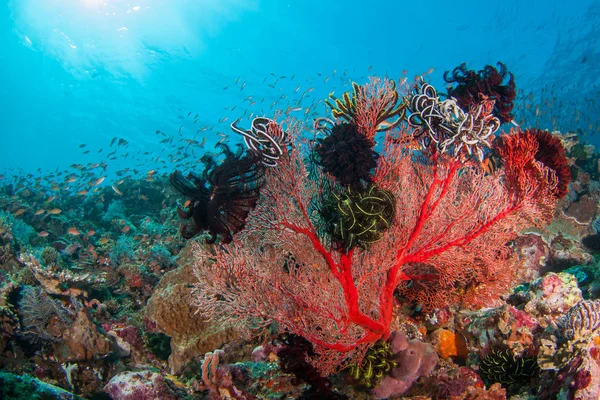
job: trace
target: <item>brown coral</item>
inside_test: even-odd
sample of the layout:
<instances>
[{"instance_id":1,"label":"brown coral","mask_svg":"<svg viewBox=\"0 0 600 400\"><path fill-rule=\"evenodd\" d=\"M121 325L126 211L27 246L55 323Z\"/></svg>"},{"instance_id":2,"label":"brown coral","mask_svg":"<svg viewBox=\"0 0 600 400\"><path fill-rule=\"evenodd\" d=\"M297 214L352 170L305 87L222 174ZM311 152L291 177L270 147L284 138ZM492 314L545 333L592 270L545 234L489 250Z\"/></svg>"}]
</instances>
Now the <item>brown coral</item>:
<instances>
[{"instance_id":1,"label":"brown coral","mask_svg":"<svg viewBox=\"0 0 600 400\"><path fill-rule=\"evenodd\" d=\"M146 312L146 318L151 322L156 324L157 330L171 337L171 344L172 352L169 358L169 365L173 374L180 372L186 364L194 358L214 349L238 336L227 330L218 330L196 313L190 287L195 280L190 267L184 266L167 273L156 288L152 296L149 300Z\"/></svg>"}]
</instances>

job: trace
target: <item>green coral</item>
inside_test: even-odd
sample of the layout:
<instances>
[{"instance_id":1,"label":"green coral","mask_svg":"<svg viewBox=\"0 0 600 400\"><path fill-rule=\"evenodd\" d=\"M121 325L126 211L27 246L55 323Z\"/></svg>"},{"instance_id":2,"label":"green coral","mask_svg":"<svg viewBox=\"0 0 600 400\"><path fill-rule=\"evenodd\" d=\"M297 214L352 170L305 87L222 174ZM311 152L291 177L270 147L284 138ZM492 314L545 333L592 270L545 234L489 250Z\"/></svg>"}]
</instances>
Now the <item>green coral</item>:
<instances>
[{"instance_id":1,"label":"green coral","mask_svg":"<svg viewBox=\"0 0 600 400\"><path fill-rule=\"evenodd\" d=\"M388 342L378 341L367 352L364 358L360 364L354 364L349 367L349 372L352 378L360 385L370 389L376 386L380 379L384 377L391 369L396 367L397 363L394 360L395 354L391 349L391 344Z\"/></svg>"}]
</instances>

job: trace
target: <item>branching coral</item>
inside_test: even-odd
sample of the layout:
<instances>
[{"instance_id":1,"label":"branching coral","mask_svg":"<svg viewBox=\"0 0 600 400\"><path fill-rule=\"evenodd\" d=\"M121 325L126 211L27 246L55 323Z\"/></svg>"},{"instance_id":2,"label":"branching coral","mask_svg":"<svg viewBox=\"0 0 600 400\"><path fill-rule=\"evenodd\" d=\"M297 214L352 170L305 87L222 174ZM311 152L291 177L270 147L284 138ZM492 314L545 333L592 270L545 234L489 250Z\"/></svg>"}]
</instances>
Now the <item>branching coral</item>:
<instances>
[{"instance_id":1,"label":"branching coral","mask_svg":"<svg viewBox=\"0 0 600 400\"><path fill-rule=\"evenodd\" d=\"M448 96L455 98L461 108L466 111L484 99L488 99L494 101L493 114L502 123L513 121L513 116L511 112L514 106L514 100L516 96L516 92L513 74L509 72L504 64L499 61L498 69L489 65L479 72L472 70L468 70L465 63L455 68L452 73L446 72L444 78L448 83L455 84L455 87L450 86L448 90ZM507 77L509 82L503 83Z\"/></svg>"},{"instance_id":2,"label":"branching coral","mask_svg":"<svg viewBox=\"0 0 600 400\"><path fill-rule=\"evenodd\" d=\"M226 159L218 165L213 155L205 155L202 160L205 165L205 169L201 176L190 174L186 180L178 170L172 174L170 178L171 183L177 191L189 197L190 203L187 211L177 209L181 218L193 220L193 224L183 226L181 232L183 237L188 239L207 229L210 235L209 243L215 243L219 234L223 243L231 242L233 235L241 230L249 213L255 206L259 196L260 189L264 183L264 168L261 162L263 155L251 151L244 155L240 152L234 155L225 144L219 144Z\"/></svg>"}]
</instances>

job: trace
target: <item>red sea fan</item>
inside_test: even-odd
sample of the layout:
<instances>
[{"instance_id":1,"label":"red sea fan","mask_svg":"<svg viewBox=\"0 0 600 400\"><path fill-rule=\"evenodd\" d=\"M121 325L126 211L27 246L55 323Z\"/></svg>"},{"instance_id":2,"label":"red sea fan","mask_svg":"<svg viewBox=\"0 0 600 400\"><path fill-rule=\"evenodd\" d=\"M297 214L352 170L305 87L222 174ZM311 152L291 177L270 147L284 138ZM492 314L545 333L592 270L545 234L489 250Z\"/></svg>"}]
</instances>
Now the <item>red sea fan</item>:
<instances>
[{"instance_id":1,"label":"red sea fan","mask_svg":"<svg viewBox=\"0 0 600 400\"><path fill-rule=\"evenodd\" d=\"M498 69L489 65L477 72L466 68L466 63L464 63L454 69L451 73L447 71L444 74L444 80L449 83L457 85L448 87L448 96L455 98L460 106L463 110L468 110L470 106L474 105L481 101L483 96L495 101L493 115L499 119L503 124L513 120L513 116L511 112L514 106L514 100L516 96L516 90L513 74L509 72L504 64L499 61ZM508 76L508 82L503 83Z\"/></svg>"},{"instance_id":2,"label":"red sea fan","mask_svg":"<svg viewBox=\"0 0 600 400\"><path fill-rule=\"evenodd\" d=\"M555 194L558 199L562 198L568 193L568 186L571 180L571 176L565 150L560 139L547 131L532 128L525 131L526 134L534 135L538 143L538 150L535 156L536 160L541 162L554 171L558 179L558 184L556 188Z\"/></svg>"},{"instance_id":3,"label":"red sea fan","mask_svg":"<svg viewBox=\"0 0 600 400\"><path fill-rule=\"evenodd\" d=\"M554 173L556 182L553 184L554 188L552 192L555 198L560 199L564 197L568 191L568 186L571 180L571 176L569 167L564 148L559 138L554 136L547 131L532 128L524 131L520 131L508 136L501 136L495 143L496 151L503 155L505 167L509 176L516 172L515 176L520 175L517 170L530 169L540 169L535 163L539 163L550 170ZM545 179L541 170L532 175L533 179ZM531 152L524 151L525 148L531 148ZM522 156L529 154L529 158L526 159Z\"/></svg>"}]
</instances>

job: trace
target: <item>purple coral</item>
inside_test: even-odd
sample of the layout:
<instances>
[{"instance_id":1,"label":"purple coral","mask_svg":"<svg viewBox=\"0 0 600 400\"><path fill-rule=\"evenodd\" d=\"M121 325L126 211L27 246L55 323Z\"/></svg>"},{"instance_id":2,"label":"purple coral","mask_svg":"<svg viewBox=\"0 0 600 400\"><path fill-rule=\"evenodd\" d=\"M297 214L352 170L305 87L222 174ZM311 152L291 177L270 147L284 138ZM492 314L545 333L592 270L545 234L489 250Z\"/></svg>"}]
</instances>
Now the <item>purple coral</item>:
<instances>
[{"instance_id":1,"label":"purple coral","mask_svg":"<svg viewBox=\"0 0 600 400\"><path fill-rule=\"evenodd\" d=\"M373 391L373 394L379 399L384 399L396 394L404 394L419 377L429 375L437 364L438 360L437 354L432 346L419 340L408 340L405 334L401 332L396 331L390 336L391 350L397 355L394 359L397 363L397 367L392 369L391 374L383 378Z\"/></svg>"}]
</instances>

